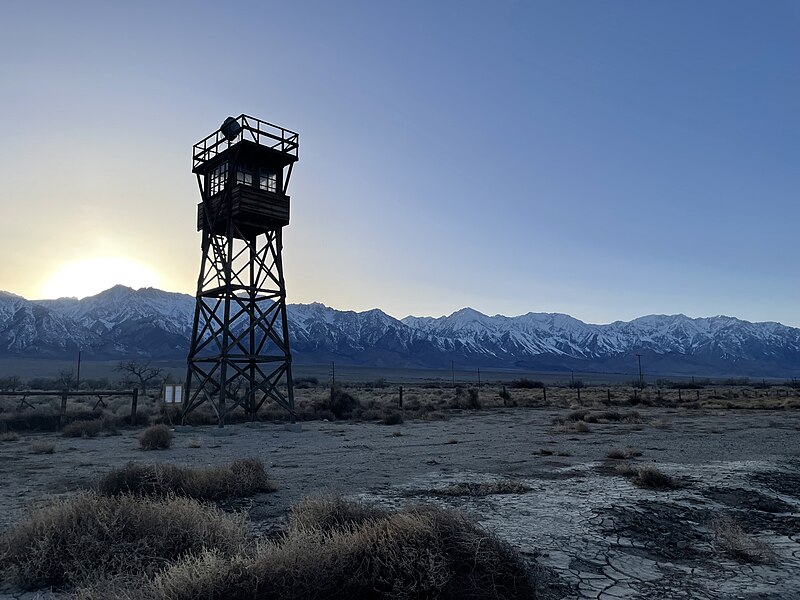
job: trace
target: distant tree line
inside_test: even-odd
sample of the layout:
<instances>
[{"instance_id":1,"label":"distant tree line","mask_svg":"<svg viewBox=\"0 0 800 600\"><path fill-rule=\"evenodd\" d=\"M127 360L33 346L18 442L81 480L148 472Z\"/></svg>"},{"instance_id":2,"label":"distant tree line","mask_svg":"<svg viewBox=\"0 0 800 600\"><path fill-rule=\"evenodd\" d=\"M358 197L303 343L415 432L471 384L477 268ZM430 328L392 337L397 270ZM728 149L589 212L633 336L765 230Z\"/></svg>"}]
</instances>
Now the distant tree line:
<instances>
[{"instance_id":1,"label":"distant tree line","mask_svg":"<svg viewBox=\"0 0 800 600\"><path fill-rule=\"evenodd\" d=\"M97 390L128 390L135 386L139 388L144 395L170 381L171 377L160 368L152 366L150 362L128 361L122 361L114 368L116 372L120 373L120 377L111 380L107 377L95 378L81 378L79 383L74 369L62 369L56 377L36 377L23 381L17 374L0 377L0 390L5 391L34 390L84 390L88 391Z\"/></svg>"}]
</instances>

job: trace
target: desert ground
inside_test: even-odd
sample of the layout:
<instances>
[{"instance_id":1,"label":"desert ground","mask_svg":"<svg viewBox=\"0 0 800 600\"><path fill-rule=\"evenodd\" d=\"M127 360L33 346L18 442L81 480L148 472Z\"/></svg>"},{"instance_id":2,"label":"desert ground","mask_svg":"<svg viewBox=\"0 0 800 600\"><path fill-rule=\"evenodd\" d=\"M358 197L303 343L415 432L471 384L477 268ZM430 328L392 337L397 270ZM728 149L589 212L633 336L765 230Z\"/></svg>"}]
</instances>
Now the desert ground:
<instances>
[{"instance_id":1,"label":"desert ground","mask_svg":"<svg viewBox=\"0 0 800 600\"><path fill-rule=\"evenodd\" d=\"M575 389L550 389L544 406L540 390L511 390L504 403L495 387L480 390L481 408L459 408L451 389L407 387L404 410L396 407L397 389L369 386L351 390L365 405L405 416L402 422L386 426L372 414L363 418L307 420L299 433L278 422L233 423L224 427L175 425L172 448L145 453L136 441L140 429L123 427L91 437L67 438L56 432L21 432L0 442L0 533L25 519L31 507L90 488L101 474L130 462L160 462L190 466L218 465L244 456L261 458L279 491L224 503L225 510L246 510L252 535L277 536L286 524L289 507L305 496L334 493L375 505L397 507L423 502L463 511L518 549L538 572L544 598L620 598L786 599L800 597L800 413L793 392L726 390L682 391L684 406L677 405L674 391L646 391L647 405L642 391L631 408L631 390L614 390L609 407L607 389L584 389L579 407ZM11 598L49 597L49 592L23 592L7 582L1 592ZM320 386L298 391L299 406L329 393ZM651 486L641 473L650 467L667 478ZM53 444L53 454L34 453L34 448ZM430 412L417 407L439 403Z\"/></svg>"}]
</instances>

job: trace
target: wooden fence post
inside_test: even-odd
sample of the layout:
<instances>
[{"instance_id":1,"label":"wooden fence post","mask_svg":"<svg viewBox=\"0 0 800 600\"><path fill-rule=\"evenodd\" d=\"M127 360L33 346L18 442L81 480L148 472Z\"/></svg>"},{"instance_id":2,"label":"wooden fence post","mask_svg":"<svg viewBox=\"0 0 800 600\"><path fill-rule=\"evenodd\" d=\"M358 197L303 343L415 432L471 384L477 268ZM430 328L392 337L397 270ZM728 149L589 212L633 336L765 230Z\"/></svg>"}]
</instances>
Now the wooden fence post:
<instances>
[{"instance_id":1,"label":"wooden fence post","mask_svg":"<svg viewBox=\"0 0 800 600\"><path fill-rule=\"evenodd\" d=\"M577 400L579 405L581 402L581 391L580 393L581 388L579 387L577 387Z\"/></svg>"},{"instance_id":2,"label":"wooden fence post","mask_svg":"<svg viewBox=\"0 0 800 600\"><path fill-rule=\"evenodd\" d=\"M68 396L68 390L64 389L62 392L61 401L61 405L59 417L59 428L63 427L63 422L66 412Z\"/></svg>"},{"instance_id":3,"label":"wooden fence post","mask_svg":"<svg viewBox=\"0 0 800 600\"><path fill-rule=\"evenodd\" d=\"M679 402L682 402L682 392L680 388L678 390Z\"/></svg>"},{"instance_id":4,"label":"wooden fence post","mask_svg":"<svg viewBox=\"0 0 800 600\"><path fill-rule=\"evenodd\" d=\"M403 386L400 386L399 389L399 408L402 408L403 404Z\"/></svg>"},{"instance_id":5,"label":"wooden fence post","mask_svg":"<svg viewBox=\"0 0 800 600\"><path fill-rule=\"evenodd\" d=\"M130 422L131 420L131 425L135 425L136 421L137 407L138 400L138 396L139 388L133 388L132 393L131 411L131 415Z\"/></svg>"},{"instance_id":6,"label":"wooden fence post","mask_svg":"<svg viewBox=\"0 0 800 600\"><path fill-rule=\"evenodd\" d=\"M542 387L543 397L543 401L546 405L547 399L546 390L546 386L544 386Z\"/></svg>"},{"instance_id":7,"label":"wooden fence post","mask_svg":"<svg viewBox=\"0 0 800 600\"><path fill-rule=\"evenodd\" d=\"M607 401L610 406L611 400L611 392L610 388L608 389L607 390Z\"/></svg>"}]
</instances>

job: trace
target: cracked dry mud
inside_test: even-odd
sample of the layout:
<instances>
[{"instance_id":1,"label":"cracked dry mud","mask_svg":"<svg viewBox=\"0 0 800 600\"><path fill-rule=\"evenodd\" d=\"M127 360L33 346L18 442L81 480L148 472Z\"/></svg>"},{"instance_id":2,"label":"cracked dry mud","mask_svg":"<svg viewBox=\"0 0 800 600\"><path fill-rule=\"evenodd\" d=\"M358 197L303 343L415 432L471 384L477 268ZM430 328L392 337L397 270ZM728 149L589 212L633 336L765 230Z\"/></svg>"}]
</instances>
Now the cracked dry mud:
<instances>
[{"instance_id":1,"label":"cracked dry mud","mask_svg":"<svg viewBox=\"0 0 800 600\"><path fill-rule=\"evenodd\" d=\"M369 423L305 422L302 433L290 433L277 423L227 427L221 436L212 427L177 432L173 449L146 453L137 449L136 431L114 437L72 440L44 433L0 444L0 531L24 517L24 507L89 486L100 473L129 461L160 461L191 465L219 464L240 456L261 456L281 488L278 492L232 503L229 507L249 511L253 533L273 535L285 524L288 506L306 494L334 492L389 506L424 501L463 510L518 548L540 572L543 598L738 599L755 600L800 598L800 435L797 412L716 412L641 410L644 423L663 417L671 422L669 429L621 423L593 424L589 433L577 434L554 431L550 420L566 411L521 408L452 414L446 422L413 421L393 428ZM773 564L742 562L728 555L715 539L710 522L722 516L733 517L748 534L770 544L778 558ZM670 492L639 489L612 468L621 461L636 465L652 464L687 484ZM479 496L443 496L432 491L460 483L492 483L500 481L518 482L529 491ZM637 448L643 455L628 461L606 460L610 448ZM30 444L45 438L57 444L54 455L31 455ZM51 596L21 593L5 583L0 596L26 599Z\"/></svg>"}]
</instances>

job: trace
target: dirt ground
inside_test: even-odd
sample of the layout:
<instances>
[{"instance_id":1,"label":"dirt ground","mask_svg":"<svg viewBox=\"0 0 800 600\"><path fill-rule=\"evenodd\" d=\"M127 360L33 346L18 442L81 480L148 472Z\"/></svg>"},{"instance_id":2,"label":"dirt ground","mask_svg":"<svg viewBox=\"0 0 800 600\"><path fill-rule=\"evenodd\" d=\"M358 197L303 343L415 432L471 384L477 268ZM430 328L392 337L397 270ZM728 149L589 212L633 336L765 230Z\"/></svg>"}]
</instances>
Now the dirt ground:
<instances>
[{"instance_id":1,"label":"dirt ground","mask_svg":"<svg viewBox=\"0 0 800 600\"><path fill-rule=\"evenodd\" d=\"M122 430L120 436L68 439L53 433L23 433L18 440L0 442L0 532L24 517L25 510L43 501L89 487L101 473L130 461L160 461L193 466L221 464L238 457L254 456L263 459L281 490L232 504L229 508L249 511L253 532L274 535L284 525L289 505L306 495L331 492L394 507L411 502L431 502L465 511L510 542L550 575L554 598L620 598L783 599L800 597L800 414L795 410L767 411L690 410L637 407L642 422L589 423L589 432L577 433L552 421L567 414L568 409L519 407L447 412L447 421L412 420L395 427L363 422L306 421L298 434L277 423L236 424L219 430L212 426L177 428L172 449L148 452L139 451L135 430ZM713 532L712 522L723 515L735 519L747 534L770 545L775 557L772 563L751 562L735 557ZM682 483L680 489L660 491L639 488L613 468L618 463L653 464ZM435 493L450 484L513 481L526 485L530 491L482 496L445 496ZM606 459L611 448L636 449L642 454L625 462ZM54 441L55 454L32 454L33 442ZM5 588L6 597L37 598Z\"/></svg>"}]
</instances>

